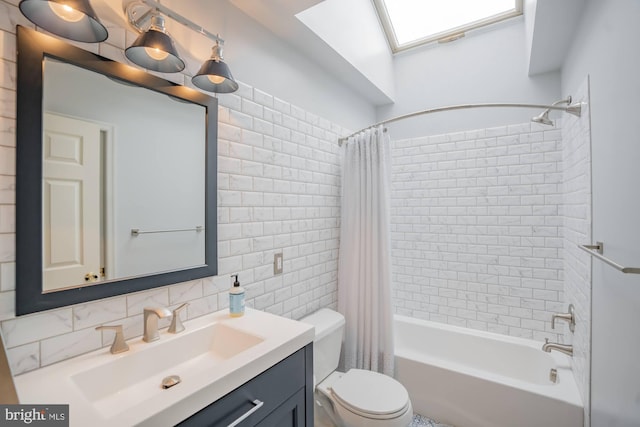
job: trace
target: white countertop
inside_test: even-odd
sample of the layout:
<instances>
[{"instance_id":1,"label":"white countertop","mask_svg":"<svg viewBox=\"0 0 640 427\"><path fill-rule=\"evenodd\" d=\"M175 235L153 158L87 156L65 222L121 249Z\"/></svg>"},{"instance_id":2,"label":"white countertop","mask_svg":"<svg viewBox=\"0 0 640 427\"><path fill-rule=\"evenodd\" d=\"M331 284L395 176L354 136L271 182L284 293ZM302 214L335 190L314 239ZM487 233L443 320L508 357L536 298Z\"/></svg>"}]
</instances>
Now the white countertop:
<instances>
[{"instance_id":1,"label":"white countertop","mask_svg":"<svg viewBox=\"0 0 640 427\"><path fill-rule=\"evenodd\" d=\"M15 377L15 382L20 402L24 404L69 404L71 427L153 426L172 426L230 392L313 341L314 335L313 326L253 309L247 309L245 316L230 319L227 309L183 323L187 329L180 334L172 334L162 331L160 340L147 344L140 338L129 340L130 351L113 355L105 348ZM153 357L170 346L172 340L176 340L187 334L209 327L215 323L220 323L262 338L261 342L227 359L208 365L194 359L194 363L203 363L203 369L186 368L184 363L177 366L172 374L181 375L182 383L165 390L160 387L161 379L168 374L167 369L136 385L135 403L125 407L102 406L88 397L78 384L78 374L108 366L119 358L136 357ZM122 396L109 397L111 401L126 401L128 390L118 391ZM142 393L138 392L148 381L150 386Z\"/></svg>"}]
</instances>

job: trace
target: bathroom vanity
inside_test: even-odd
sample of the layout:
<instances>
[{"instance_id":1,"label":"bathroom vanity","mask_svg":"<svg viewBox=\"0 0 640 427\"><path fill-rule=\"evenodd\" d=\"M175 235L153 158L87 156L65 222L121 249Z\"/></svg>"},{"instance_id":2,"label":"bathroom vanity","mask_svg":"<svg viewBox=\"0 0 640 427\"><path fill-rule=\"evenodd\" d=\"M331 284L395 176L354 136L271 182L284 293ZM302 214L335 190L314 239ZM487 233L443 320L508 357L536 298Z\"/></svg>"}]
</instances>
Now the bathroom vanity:
<instances>
[{"instance_id":1,"label":"bathroom vanity","mask_svg":"<svg viewBox=\"0 0 640 427\"><path fill-rule=\"evenodd\" d=\"M177 425L181 427L227 426L241 419L248 426L299 427L312 425L313 416L312 411L306 411L306 367L312 363L312 344L306 346L271 368Z\"/></svg>"},{"instance_id":2,"label":"bathroom vanity","mask_svg":"<svg viewBox=\"0 0 640 427\"><path fill-rule=\"evenodd\" d=\"M110 353L108 347L16 377L15 382L21 404L69 404L70 426L207 426L313 426L313 412L312 343L315 329L309 325L249 308L242 318L230 318L226 309L185 323L186 330L178 335L162 331L160 340L150 343L143 342L141 338L129 339L130 350L116 355ZM177 374L181 381L168 388L163 388L163 379Z\"/></svg>"}]
</instances>

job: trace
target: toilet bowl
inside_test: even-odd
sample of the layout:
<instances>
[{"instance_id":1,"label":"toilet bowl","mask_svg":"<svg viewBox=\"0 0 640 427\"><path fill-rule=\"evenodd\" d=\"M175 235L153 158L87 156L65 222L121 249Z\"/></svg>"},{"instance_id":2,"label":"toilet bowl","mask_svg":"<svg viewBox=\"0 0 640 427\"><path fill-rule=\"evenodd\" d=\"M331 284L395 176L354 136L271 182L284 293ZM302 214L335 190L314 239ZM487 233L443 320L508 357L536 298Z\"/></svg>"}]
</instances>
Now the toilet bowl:
<instances>
[{"instance_id":1,"label":"toilet bowl","mask_svg":"<svg viewBox=\"0 0 640 427\"><path fill-rule=\"evenodd\" d=\"M314 325L316 335L314 341L314 378L317 382L315 390L316 410L327 416L337 427L406 427L411 423L413 416L412 406L407 392L403 385L389 376L374 372L360 369L352 369L344 373L336 371L338 364L344 329L344 317L337 312L327 309L322 309L300 321Z\"/></svg>"},{"instance_id":2,"label":"toilet bowl","mask_svg":"<svg viewBox=\"0 0 640 427\"><path fill-rule=\"evenodd\" d=\"M336 371L331 374L316 387L316 393L322 394L330 404L329 415L337 425L344 427L405 427L411 423L413 415L411 403L406 390L399 382L388 376L370 371L356 369L352 369L345 373ZM327 410L325 402L322 409Z\"/></svg>"}]
</instances>

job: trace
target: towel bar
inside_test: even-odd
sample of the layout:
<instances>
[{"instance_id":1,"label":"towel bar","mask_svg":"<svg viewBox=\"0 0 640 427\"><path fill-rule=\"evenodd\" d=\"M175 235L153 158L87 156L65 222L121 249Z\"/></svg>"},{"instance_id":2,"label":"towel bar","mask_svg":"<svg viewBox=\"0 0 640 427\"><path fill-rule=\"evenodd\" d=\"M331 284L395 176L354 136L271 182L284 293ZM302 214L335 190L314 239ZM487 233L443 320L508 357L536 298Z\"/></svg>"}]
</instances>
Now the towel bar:
<instances>
[{"instance_id":1,"label":"towel bar","mask_svg":"<svg viewBox=\"0 0 640 427\"><path fill-rule=\"evenodd\" d=\"M195 228L179 229L157 230L151 230L145 231L138 229L131 229L131 235L133 236L137 236L143 234L163 233L174 232L193 231L200 232L204 230L204 226L196 226Z\"/></svg>"},{"instance_id":2,"label":"towel bar","mask_svg":"<svg viewBox=\"0 0 640 427\"><path fill-rule=\"evenodd\" d=\"M597 241L595 245L578 245L581 249L585 251L604 262L615 268L623 273L630 274L640 274L640 268L634 267L625 267L603 256L603 243Z\"/></svg>"}]
</instances>

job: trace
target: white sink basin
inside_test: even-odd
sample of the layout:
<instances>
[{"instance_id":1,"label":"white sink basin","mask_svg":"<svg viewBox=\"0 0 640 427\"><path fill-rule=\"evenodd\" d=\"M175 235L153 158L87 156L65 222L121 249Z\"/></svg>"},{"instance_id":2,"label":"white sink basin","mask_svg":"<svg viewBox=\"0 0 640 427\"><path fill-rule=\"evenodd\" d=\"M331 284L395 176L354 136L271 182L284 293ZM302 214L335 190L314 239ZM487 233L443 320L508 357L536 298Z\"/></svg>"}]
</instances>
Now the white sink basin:
<instances>
[{"instance_id":1,"label":"white sink basin","mask_svg":"<svg viewBox=\"0 0 640 427\"><path fill-rule=\"evenodd\" d=\"M207 406L313 341L313 326L248 308L244 317L230 318L225 310L185 322L186 331L174 335L162 330L160 340L147 344L140 338L127 341L131 350L117 355L110 354L108 347L34 371L16 377L15 382L21 404L69 404L71 427L134 426L172 426ZM179 375L181 382L167 390L162 387L162 379L171 375Z\"/></svg>"},{"instance_id":2,"label":"white sink basin","mask_svg":"<svg viewBox=\"0 0 640 427\"><path fill-rule=\"evenodd\" d=\"M264 341L262 337L235 328L222 321L185 334L178 335L175 339L158 343L153 346L142 346L139 351L115 357L109 362L76 374L71 377L73 381L85 396L102 415L109 416L127 410L160 393L167 392L161 386L163 378L172 375L178 375L182 381L188 381L198 376L208 369L213 369L222 362Z\"/></svg>"}]
</instances>

